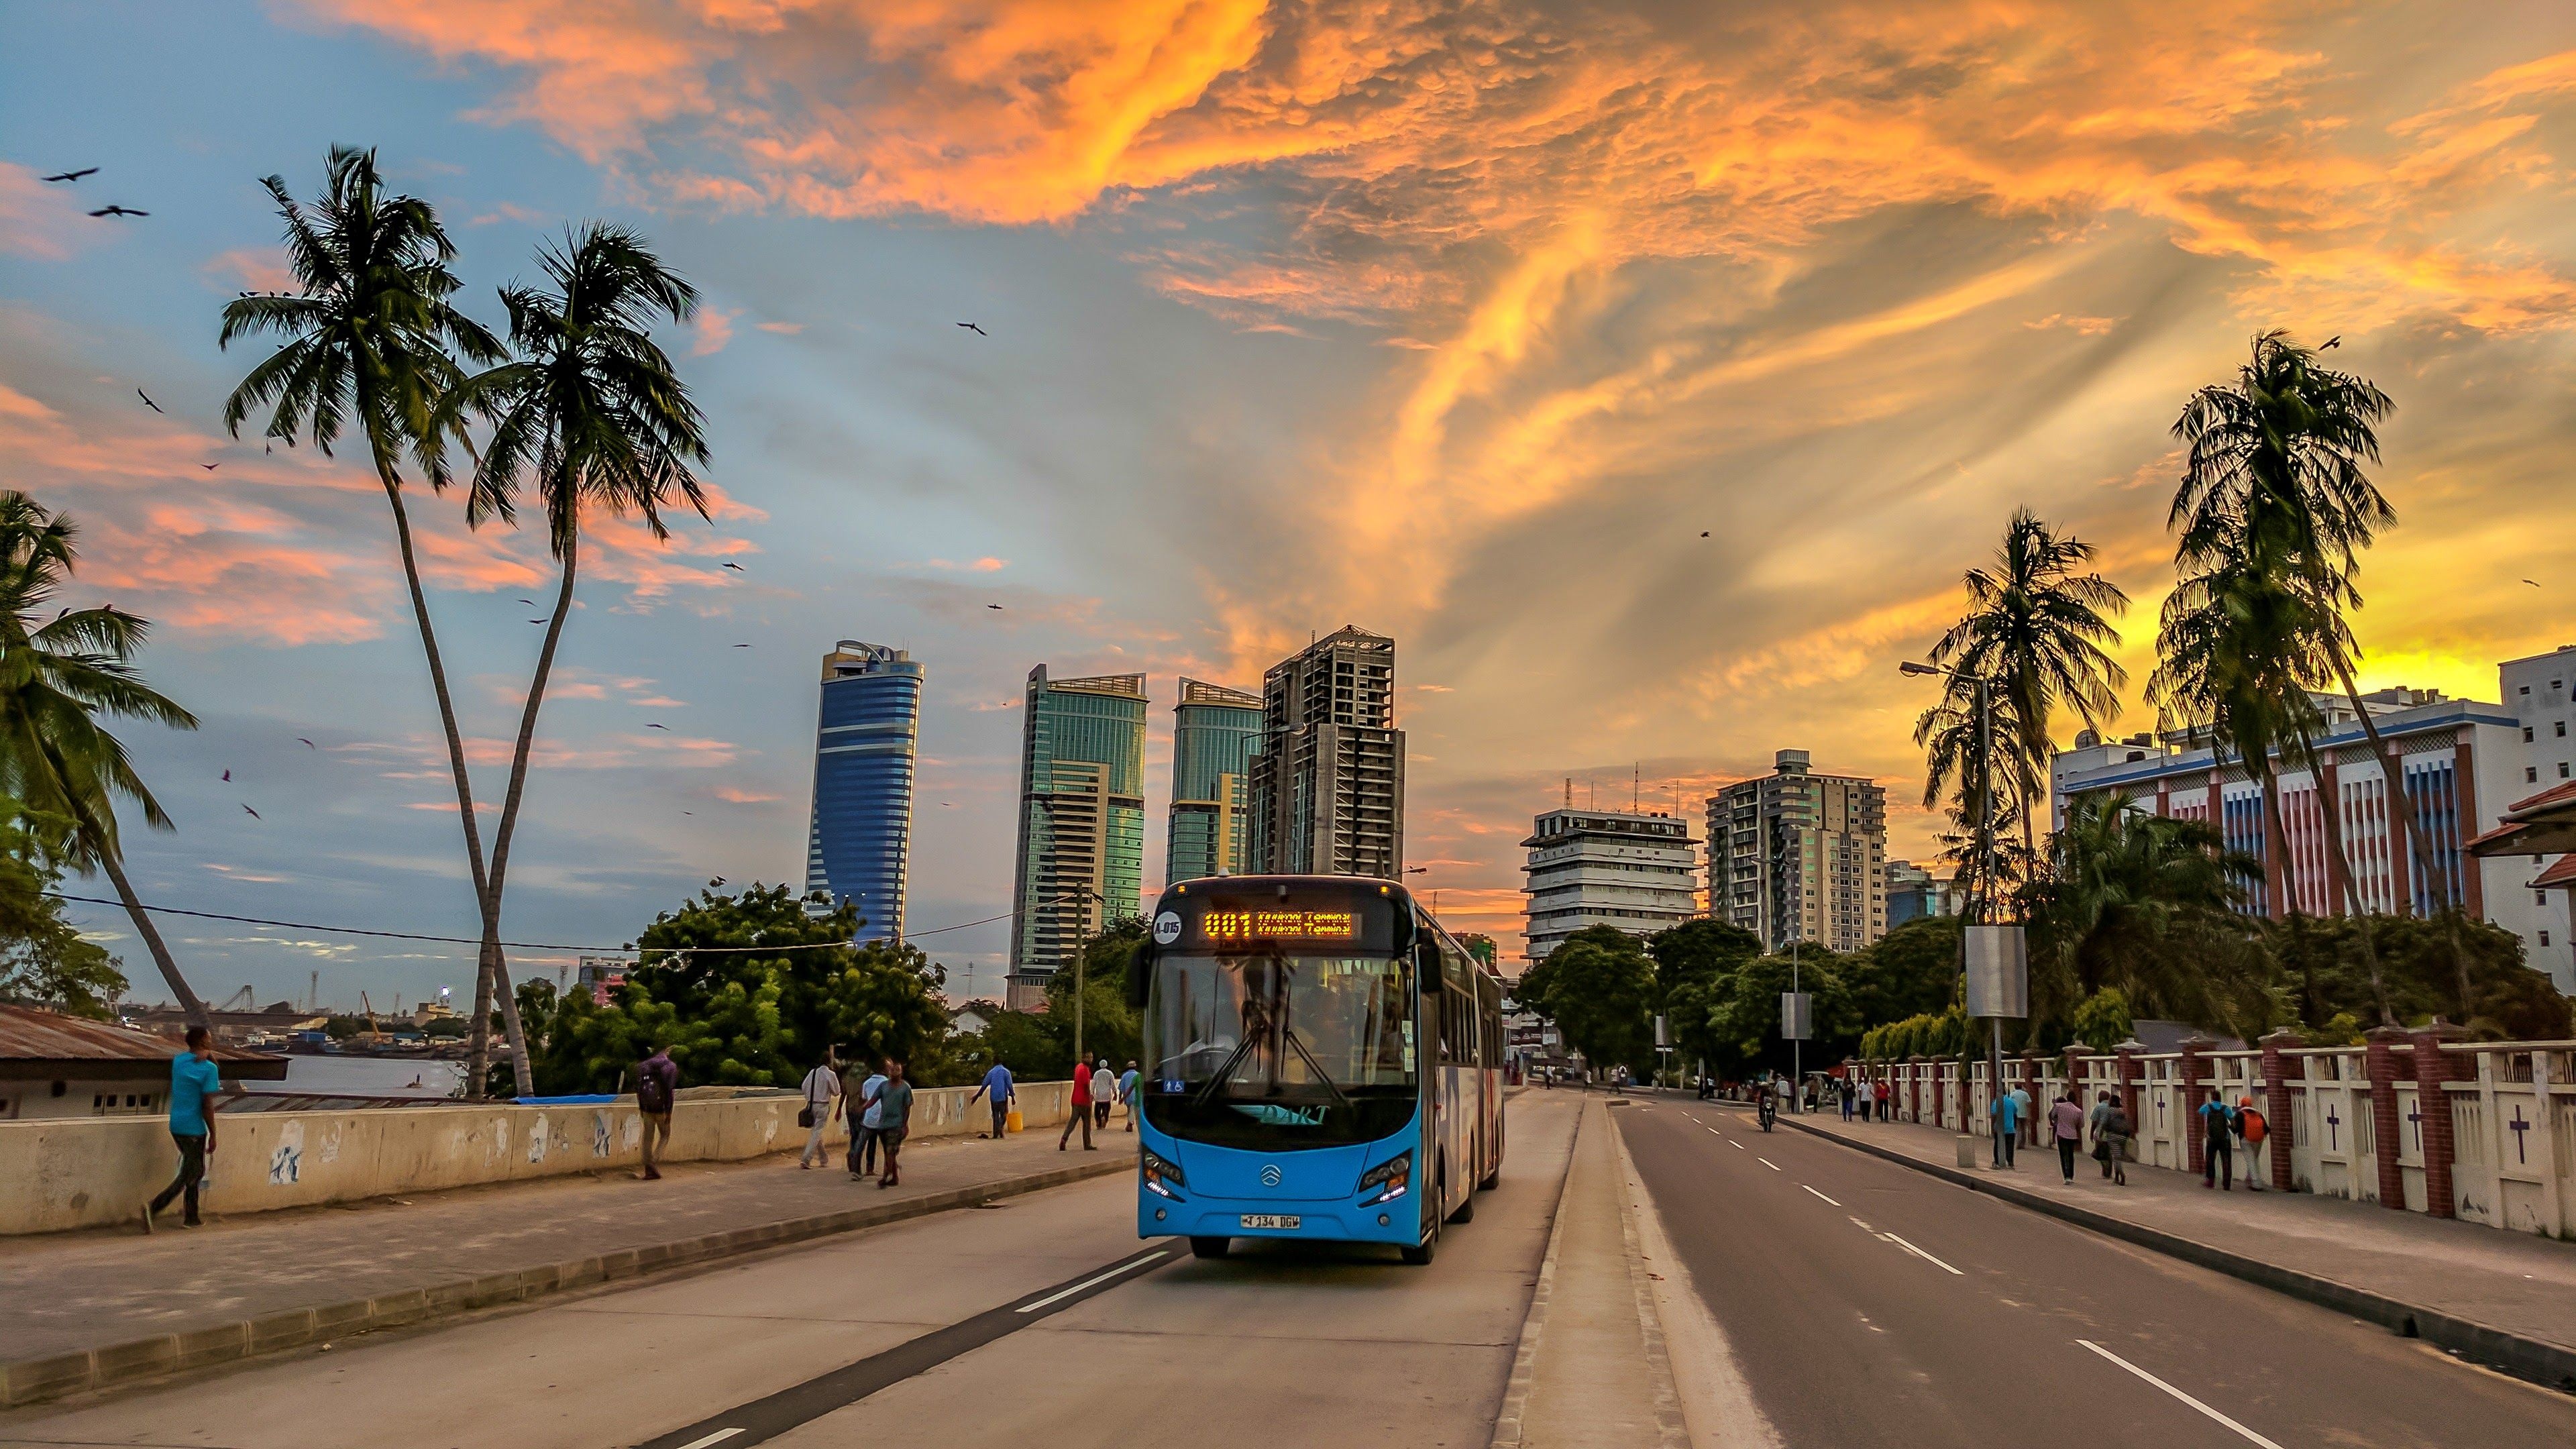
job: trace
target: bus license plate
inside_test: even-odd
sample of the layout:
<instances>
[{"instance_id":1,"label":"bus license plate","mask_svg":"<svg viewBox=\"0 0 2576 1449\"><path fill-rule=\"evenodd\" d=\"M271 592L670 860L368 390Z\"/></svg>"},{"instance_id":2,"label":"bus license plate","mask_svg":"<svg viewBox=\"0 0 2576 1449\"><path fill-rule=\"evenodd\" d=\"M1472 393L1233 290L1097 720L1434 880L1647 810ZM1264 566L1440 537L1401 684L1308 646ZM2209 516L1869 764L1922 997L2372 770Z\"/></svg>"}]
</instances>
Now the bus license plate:
<instances>
[{"instance_id":1,"label":"bus license plate","mask_svg":"<svg viewBox=\"0 0 2576 1449\"><path fill-rule=\"evenodd\" d=\"M1239 1229L1245 1231L1274 1230L1295 1230L1300 1228L1302 1220L1300 1215L1245 1214L1239 1216Z\"/></svg>"}]
</instances>

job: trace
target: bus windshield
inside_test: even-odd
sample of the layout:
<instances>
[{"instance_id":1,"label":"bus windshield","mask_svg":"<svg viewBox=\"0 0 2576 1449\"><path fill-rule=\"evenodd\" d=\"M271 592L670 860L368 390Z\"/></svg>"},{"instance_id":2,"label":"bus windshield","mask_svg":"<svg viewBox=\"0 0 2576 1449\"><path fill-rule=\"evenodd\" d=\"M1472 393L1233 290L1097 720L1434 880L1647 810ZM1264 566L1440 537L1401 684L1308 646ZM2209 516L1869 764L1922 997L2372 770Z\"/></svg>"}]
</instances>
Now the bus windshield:
<instances>
[{"instance_id":1,"label":"bus windshield","mask_svg":"<svg viewBox=\"0 0 2576 1449\"><path fill-rule=\"evenodd\" d=\"M1296 954L1273 950L1235 954L1163 954L1157 960L1145 1042L1155 1066L1148 1083L1148 1117L1178 1135L1245 1145L1324 1145L1383 1136L1409 1117L1419 1072L1410 965L1402 959Z\"/></svg>"}]
</instances>

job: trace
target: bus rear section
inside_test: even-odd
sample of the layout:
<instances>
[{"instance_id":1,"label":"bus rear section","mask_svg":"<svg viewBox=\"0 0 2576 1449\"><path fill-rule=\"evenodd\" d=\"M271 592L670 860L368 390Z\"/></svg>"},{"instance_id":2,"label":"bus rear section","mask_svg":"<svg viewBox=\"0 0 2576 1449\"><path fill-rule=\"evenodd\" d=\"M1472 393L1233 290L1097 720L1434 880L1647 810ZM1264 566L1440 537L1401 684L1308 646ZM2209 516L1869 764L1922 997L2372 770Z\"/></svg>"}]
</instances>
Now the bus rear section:
<instances>
[{"instance_id":1,"label":"bus rear section","mask_svg":"<svg viewBox=\"0 0 2576 1449\"><path fill-rule=\"evenodd\" d=\"M1466 1015L1442 1032L1443 1012L1499 996L1447 988L1450 961L1474 966L1396 884L1348 877L1232 877L1180 883L1166 893L1153 916L1150 958L1140 973L1148 1070L1140 1078L1139 1236L1185 1236L1201 1256L1222 1256L1235 1238L1264 1237L1390 1243L1413 1261L1427 1261L1445 1218L1457 1217L1500 1161L1499 1079L1443 1063L1443 1044L1497 1036Z\"/></svg>"}]
</instances>

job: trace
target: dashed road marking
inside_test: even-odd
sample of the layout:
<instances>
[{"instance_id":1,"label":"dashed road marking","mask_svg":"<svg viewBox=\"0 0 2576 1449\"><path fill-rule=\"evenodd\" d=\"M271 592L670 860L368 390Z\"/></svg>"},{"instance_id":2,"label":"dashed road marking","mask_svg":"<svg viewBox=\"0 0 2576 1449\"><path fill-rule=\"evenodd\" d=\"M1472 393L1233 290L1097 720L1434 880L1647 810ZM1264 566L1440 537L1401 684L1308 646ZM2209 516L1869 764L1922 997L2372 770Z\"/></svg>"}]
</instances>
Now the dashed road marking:
<instances>
[{"instance_id":1,"label":"dashed road marking","mask_svg":"<svg viewBox=\"0 0 2576 1449\"><path fill-rule=\"evenodd\" d=\"M2077 1340L2082 1346L2151 1384L2264 1449L2283 1449L2278 1443L2258 1433L2191 1395L2093 1341Z\"/></svg>"},{"instance_id":2,"label":"dashed road marking","mask_svg":"<svg viewBox=\"0 0 2576 1449\"><path fill-rule=\"evenodd\" d=\"M1021 1314L1031 1313L1120 1275L1148 1265L1168 1255L1166 1251L1156 1251L1068 1287L1037 1301L1017 1307L1014 1311Z\"/></svg>"},{"instance_id":3,"label":"dashed road marking","mask_svg":"<svg viewBox=\"0 0 2576 1449\"><path fill-rule=\"evenodd\" d=\"M1956 1276L1965 1276L1961 1271L1914 1245L1900 1236L1891 1233L1884 1235L1906 1251Z\"/></svg>"},{"instance_id":4,"label":"dashed road marking","mask_svg":"<svg viewBox=\"0 0 2576 1449\"><path fill-rule=\"evenodd\" d=\"M1831 1205L1842 1206L1838 1201L1810 1186L1801 1183L1802 1188L1815 1196Z\"/></svg>"},{"instance_id":5,"label":"dashed road marking","mask_svg":"<svg viewBox=\"0 0 2576 1449\"><path fill-rule=\"evenodd\" d=\"M1728 1141L1730 1145L1734 1147L1738 1150L1745 1150L1742 1144L1731 1139L1723 1139Z\"/></svg>"},{"instance_id":6,"label":"dashed road marking","mask_svg":"<svg viewBox=\"0 0 2576 1449\"><path fill-rule=\"evenodd\" d=\"M1772 1163L1766 1158L1757 1157L1765 1166L1776 1172L1781 1171L1777 1164Z\"/></svg>"},{"instance_id":7,"label":"dashed road marking","mask_svg":"<svg viewBox=\"0 0 2576 1449\"><path fill-rule=\"evenodd\" d=\"M706 1435L683 1446L682 1449L704 1449L736 1436L744 1431L739 1427L728 1427Z\"/></svg>"}]
</instances>

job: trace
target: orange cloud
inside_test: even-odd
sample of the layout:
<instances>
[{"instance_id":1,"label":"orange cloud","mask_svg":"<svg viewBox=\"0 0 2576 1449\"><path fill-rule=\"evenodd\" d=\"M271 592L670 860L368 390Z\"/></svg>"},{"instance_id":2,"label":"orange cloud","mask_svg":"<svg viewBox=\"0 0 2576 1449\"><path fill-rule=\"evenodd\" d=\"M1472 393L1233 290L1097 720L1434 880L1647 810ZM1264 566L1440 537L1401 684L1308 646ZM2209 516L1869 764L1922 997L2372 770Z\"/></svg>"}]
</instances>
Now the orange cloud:
<instances>
[{"instance_id":1,"label":"orange cloud","mask_svg":"<svg viewBox=\"0 0 2576 1449\"><path fill-rule=\"evenodd\" d=\"M209 259L200 269L208 278L227 288L239 290L281 292L295 290L297 282L284 253L276 247L243 247L229 249Z\"/></svg>"}]
</instances>

